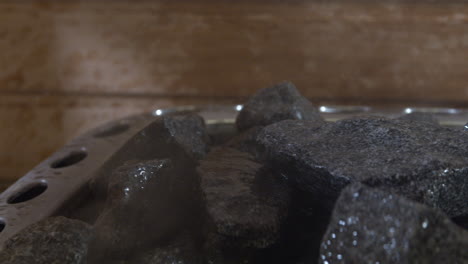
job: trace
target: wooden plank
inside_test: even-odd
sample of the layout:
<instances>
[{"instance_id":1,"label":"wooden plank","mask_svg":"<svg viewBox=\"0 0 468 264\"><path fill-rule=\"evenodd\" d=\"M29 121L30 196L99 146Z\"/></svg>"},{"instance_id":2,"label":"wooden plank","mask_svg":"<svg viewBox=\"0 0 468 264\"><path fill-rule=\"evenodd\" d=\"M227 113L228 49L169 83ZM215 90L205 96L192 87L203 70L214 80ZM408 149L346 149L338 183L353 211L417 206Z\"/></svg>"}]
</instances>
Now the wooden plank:
<instances>
[{"instance_id":1,"label":"wooden plank","mask_svg":"<svg viewBox=\"0 0 468 264\"><path fill-rule=\"evenodd\" d=\"M37 4L0 1L0 84L0 90L11 92L35 92L42 91L66 93L116 93L124 95L168 94L177 95L229 96L247 95L259 88L284 79L293 80L310 98L365 100L443 101L466 105L468 100L468 6L458 1L431 2L424 1L255 1L79 1L43 1Z\"/></svg>"},{"instance_id":2,"label":"wooden plank","mask_svg":"<svg viewBox=\"0 0 468 264\"><path fill-rule=\"evenodd\" d=\"M101 97L71 96L46 96L0 96L0 145L0 181L10 181L22 176L36 165L61 147L68 141L84 132L105 122L126 116L176 105L207 104L215 102L209 99L175 98L126 98L116 96L112 97L105 96ZM233 103L232 100L215 100L219 103Z\"/></svg>"}]
</instances>

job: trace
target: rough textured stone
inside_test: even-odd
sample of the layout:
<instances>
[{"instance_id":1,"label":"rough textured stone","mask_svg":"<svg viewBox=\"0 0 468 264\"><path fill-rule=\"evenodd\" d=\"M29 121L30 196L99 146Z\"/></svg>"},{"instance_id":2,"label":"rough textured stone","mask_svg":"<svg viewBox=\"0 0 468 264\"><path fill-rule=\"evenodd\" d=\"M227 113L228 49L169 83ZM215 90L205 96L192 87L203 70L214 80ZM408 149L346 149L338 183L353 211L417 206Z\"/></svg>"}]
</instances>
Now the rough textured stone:
<instances>
[{"instance_id":1,"label":"rough textured stone","mask_svg":"<svg viewBox=\"0 0 468 264\"><path fill-rule=\"evenodd\" d=\"M194 165L187 164L174 164L169 159L163 160L154 160L128 163L117 169L109 179L108 196L106 207L95 223L95 238L90 249L90 261L97 263L102 260L109 259L118 259L122 256L127 255L135 249L143 249L147 247L153 247L162 241L177 234L178 230L185 226L193 215L196 194L195 190L197 185Z\"/></svg>"},{"instance_id":2,"label":"rough textured stone","mask_svg":"<svg viewBox=\"0 0 468 264\"><path fill-rule=\"evenodd\" d=\"M226 148L217 148L210 152L204 160L202 160L197 170L200 177L201 189L207 214L208 234L208 243L210 248L215 248L222 245L228 248L265 248L273 244L278 240L282 221L286 215L289 198L289 190L284 180L253 160L252 156L234 149Z\"/></svg>"},{"instance_id":3,"label":"rough textured stone","mask_svg":"<svg viewBox=\"0 0 468 264\"><path fill-rule=\"evenodd\" d=\"M142 257L138 263L145 264L171 264L175 263L180 264L190 264L201 263L201 260L192 260L190 255L186 256L187 252L184 252L180 247L176 246L166 246L168 247L158 248Z\"/></svg>"},{"instance_id":4,"label":"rough textured stone","mask_svg":"<svg viewBox=\"0 0 468 264\"><path fill-rule=\"evenodd\" d=\"M468 168L451 168L447 164L447 168L437 169L431 172L428 172L415 179L399 178L395 177L390 179L370 179L363 182L368 185L397 193L411 199L425 204L431 207L441 209L449 216L454 218L461 219L468 216Z\"/></svg>"},{"instance_id":5,"label":"rough textured stone","mask_svg":"<svg viewBox=\"0 0 468 264\"><path fill-rule=\"evenodd\" d=\"M189 115L178 115L162 116L141 130L124 144L101 168L99 174L92 183L93 189L99 199L106 200L108 178L113 170L129 161L135 160L169 159L175 164L196 163L198 159L205 155L208 150L208 143L209 139L206 131L204 122L202 118L196 115L191 114Z\"/></svg>"},{"instance_id":6,"label":"rough textured stone","mask_svg":"<svg viewBox=\"0 0 468 264\"><path fill-rule=\"evenodd\" d=\"M455 225L441 212L392 194L358 184L352 184L343 190L336 204L330 224L322 242L319 263L422 263L468 263L468 233ZM316 263L314 259L308 263Z\"/></svg>"},{"instance_id":7,"label":"rough textured stone","mask_svg":"<svg viewBox=\"0 0 468 264\"><path fill-rule=\"evenodd\" d=\"M146 204L144 203L152 202L152 198L156 198L157 194L154 193L154 189L160 187L154 185L159 184L159 181L165 182L169 184L177 177L181 177L178 175L164 175L164 169L166 169L170 166L171 162L169 159L162 159L160 160L138 161L131 161L119 167L112 173L108 183L108 202L107 206L111 207L116 204L135 206L139 205L141 203Z\"/></svg>"},{"instance_id":8,"label":"rough textured stone","mask_svg":"<svg viewBox=\"0 0 468 264\"><path fill-rule=\"evenodd\" d=\"M266 160L287 175L297 187L308 191L323 205L331 207L339 192L346 184L355 181L386 189L390 188L394 191L414 200L439 208L452 217L468 214L468 178L467 174L468 164L468 135L462 131L425 122L409 122L404 120L388 119L377 117L360 117L321 125L306 121L284 121L265 127L257 137L257 143L262 153L261 158Z\"/></svg>"},{"instance_id":9,"label":"rough textured stone","mask_svg":"<svg viewBox=\"0 0 468 264\"><path fill-rule=\"evenodd\" d=\"M169 133L178 144L192 157L196 159L199 159L204 157L208 151L208 147L209 137L206 132L205 124L203 118L197 115L174 115L172 116L168 116L162 117L162 121Z\"/></svg>"},{"instance_id":10,"label":"rough textured stone","mask_svg":"<svg viewBox=\"0 0 468 264\"><path fill-rule=\"evenodd\" d=\"M168 245L152 249L145 252L141 254L139 254L127 263L150 264L203 264L203 257L198 249L189 236L184 235L172 241Z\"/></svg>"},{"instance_id":11,"label":"rough textured stone","mask_svg":"<svg viewBox=\"0 0 468 264\"><path fill-rule=\"evenodd\" d=\"M40 264L85 264L88 248L88 244L91 238L92 234L91 226L81 221L60 217L51 217L27 227L17 234L5 242L3 250L0 253L0 263L5 264L29 264L33 263Z\"/></svg>"},{"instance_id":12,"label":"rough textured stone","mask_svg":"<svg viewBox=\"0 0 468 264\"><path fill-rule=\"evenodd\" d=\"M439 124L438 120L437 120L433 114L428 113L412 112L414 113L406 114L405 114L399 117L398 119L402 120L411 121L422 122L426 122L434 124Z\"/></svg>"},{"instance_id":13,"label":"rough textured stone","mask_svg":"<svg viewBox=\"0 0 468 264\"><path fill-rule=\"evenodd\" d=\"M144 128L126 143L116 154L113 158L121 164L125 161L130 160L143 160L159 158L168 158L177 159L183 154L195 159L203 157L208 152L208 136L206 132L204 121L200 116L194 115L172 115L168 116L162 116Z\"/></svg>"},{"instance_id":14,"label":"rough textured stone","mask_svg":"<svg viewBox=\"0 0 468 264\"><path fill-rule=\"evenodd\" d=\"M242 131L255 126L264 126L283 120L293 119L296 120L309 120L319 122L323 122L323 120L314 106L304 97L299 93L294 85L290 82L283 82L268 88L261 89L255 94L245 103L236 120L236 124L239 130Z\"/></svg>"},{"instance_id":15,"label":"rough textured stone","mask_svg":"<svg viewBox=\"0 0 468 264\"><path fill-rule=\"evenodd\" d=\"M251 153L252 154L256 153L256 145L255 147L256 138L259 133L262 129L264 127L256 126L258 127L253 127L246 130L234 137L225 144L225 146L239 150L243 152Z\"/></svg>"}]
</instances>

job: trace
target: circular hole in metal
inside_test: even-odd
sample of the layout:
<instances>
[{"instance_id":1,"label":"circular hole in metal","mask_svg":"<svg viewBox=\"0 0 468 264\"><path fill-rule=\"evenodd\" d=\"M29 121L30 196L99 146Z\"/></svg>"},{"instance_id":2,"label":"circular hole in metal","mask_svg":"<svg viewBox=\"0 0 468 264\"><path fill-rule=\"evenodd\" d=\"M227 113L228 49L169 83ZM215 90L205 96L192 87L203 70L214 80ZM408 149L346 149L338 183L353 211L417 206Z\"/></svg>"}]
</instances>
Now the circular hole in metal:
<instances>
[{"instance_id":1,"label":"circular hole in metal","mask_svg":"<svg viewBox=\"0 0 468 264\"><path fill-rule=\"evenodd\" d=\"M78 163L87 157L87 153L84 151L73 151L66 156L58 160L57 160L51 164L51 167L55 169L57 168L61 168L70 166Z\"/></svg>"},{"instance_id":2,"label":"circular hole in metal","mask_svg":"<svg viewBox=\"0 0 468 264\"><path fill-rule=\"evenodd\" d=\"M44 192L47 188L47 183L45 182L37 182L37 183L30 185L29 185L22 189L18 192L10 197L7 201L10 204L15 204L25 202L30 200L38 196Z\"/></svg>"},{"instance_id":3,"label":"circular hole in metal","mask_svg":"<svg viewBox=\"0 0 468 264\"><path fill-rule=\"evenodd\" d=\"M2 232L6 226L6 225L5 221L1 220L0 221L0 232Z\"/></svg>"},{"instance_id":4,"label":"circular hole in metal","mask_svg":"<svg viewBox=\"0 0 468 264\"><path fill-rule=\"evenodd\" d=\"M113 136L120 134L124 132L129 129L130 126L128 124L122 123L120 124L116 124L100 131L95 134L94 133L94 137L101 138Z\"/></svg>"}]
</instances>

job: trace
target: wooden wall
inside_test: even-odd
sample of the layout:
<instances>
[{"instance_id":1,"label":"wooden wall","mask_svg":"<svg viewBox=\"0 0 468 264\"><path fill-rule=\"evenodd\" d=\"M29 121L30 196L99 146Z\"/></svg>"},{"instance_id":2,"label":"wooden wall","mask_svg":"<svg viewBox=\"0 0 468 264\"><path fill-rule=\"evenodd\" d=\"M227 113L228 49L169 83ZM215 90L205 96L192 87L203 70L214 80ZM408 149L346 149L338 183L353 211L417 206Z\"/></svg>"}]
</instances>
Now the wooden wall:
<instances>
[{"instance_id":1,"label":"wooden wall","mask_svg":"<svg viewBox=\"0 0 468 264\"><path fill-rule=\"evenodd\" d=\"M361 0L303 1L298 0L272 1L261 0L221 1L179 1L0 1L0 179L8 181L19 177L70 139L88 129L108 120L156 108L187 104L228 103L239 101L257 89L282 80L291 80L308 96L317 102L360 103L393 103L468 106L468 5L460 1L365 1Z\"/></svg>"}]
</instances>

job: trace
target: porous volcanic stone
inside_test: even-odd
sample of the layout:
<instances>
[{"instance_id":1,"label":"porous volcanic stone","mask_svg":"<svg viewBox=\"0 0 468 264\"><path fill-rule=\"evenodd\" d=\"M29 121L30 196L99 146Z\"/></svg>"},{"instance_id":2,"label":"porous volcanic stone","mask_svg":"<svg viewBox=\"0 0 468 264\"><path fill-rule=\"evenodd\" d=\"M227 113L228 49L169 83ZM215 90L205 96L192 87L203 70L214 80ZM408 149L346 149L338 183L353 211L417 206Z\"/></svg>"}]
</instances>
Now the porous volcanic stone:
<instances>
[{"instance_id":1,"label":"porous volcanic stone","mask_svg":"<svg viewBox=\"0 0 468 264\"><path fill-rule=\"evenodd\" d=\"M152 264L203 264L203 257L200 253L190 236L184 235L173 240L167 245L148 250L134 258L127 263Z\"/></svg>"},{"instance_id":2,"label":"porous volcanic stone","mask_svg":"<svg viewBox=\"0 0 468 264\"><path fill-rule=\"evenodd\" d=\"M198 184L193 164L175 164L168 159L132 162L118 168L109 178L108 197L104 211L95 222L95 238L92 242L90 249L90 261L97 263L101 260L112 259L117 259L130 254L136 249L143 249L156 246L162 241L177 234L178 231L190 223L195 214L198 195L195 190Z\"/></svg>"},{"instance_id":3,"label":"porous volcanic stone","mask_svg":"<svg viewBox=\"0 0 468 264\"><path fill-rule=\"evenodd\" d=\"M426 263L468 263L468 233L454 224L441 212L423 205L377 189L373 189L360 184L352 184L343 190L335 206L330 224L322 242L320 256L320 263ZM314 259L308 263L316 263Z\"/></svg>"},{"instance_id":4,"label":"porous volcanic stone","mask_svg":"<svg viewBox=\"0 0 468 264\"><path fill-rule=\"evenodd\" d=\"M201 187L206 213L206 222L208 226L207 245L215 251L217 247L249 249L262 249L276 243L279 237L281 224L286 215L289 201L289 189L284 180L260 164L256 163L250 155L231 148L216 148L207 155L201 162L197 170L200 177Z\"/></svg>"},{"instance_id":5,"label":"porous volcanic stone","mask_svg":"<svg viewBox=\"0 0 468 264\"><path fill-rule=\"evenodd\" d=\"M291 82L282 82L271 87L265 88L260 90L255 94L249 98L238 115L236 120L236 124L239 130L243 131L252 127L259 126L265 126L279 121L292 119L297 120L309 120L317 122L323 122L323 120L314 106L306 98L302 96Z\"/></svg>"},{"instance_id":6,"label":"porous volcanic stone","mask_svg":"<svg viewBox=\"0 0 468 264\"><path fill-rule=\"evenodd\" d=\"M51 217L31 225L27 227L6 241L3 249L0 253L0 263L5 264L82 264L86 263L86 259L88 250L88 244L93 234L91 226L84 222L62 217Z\"/></svg>"},{"instance_id":7,"label":"porous volcanic stone","mask_svg":"<svg viewBox=\"0 0 468 264\"><path fill-rule=\"evenodd\" d=\"M409 198L440 209L452 217L468 214L468 175L468 135L462 131L425 122L409 122L405 120L389 119L378 117L359 117L320 125L315 122L286 120L265 127L256 138L259 151L261 151L260 158L286 175L297 187L310 193L314 199L331 208L341 189L350 182L361 182L372 186L391 190Z\"/></svg>"},{"instance_id":8,"label":"porous volcanic stone","mask_svg":"<svg viewBox=\"0 0 468 264\"><path fill-rule=\"evenodd\" d=\"M203 157L208 150L208 145L209 139L205 127L204 121L200 116L189 114L187 115L176 115L162 116L151 123L144 128L127 141L102 167L91 185L99 200L106 200L107 189L110 175L117 168L129 161L136 161L158 159L169 159L175 164L186 164L191 163L196 164L199 158Z\"/></svg>"}]
</instances>

